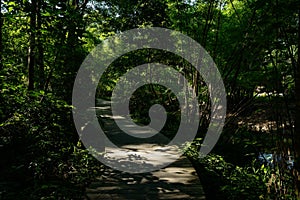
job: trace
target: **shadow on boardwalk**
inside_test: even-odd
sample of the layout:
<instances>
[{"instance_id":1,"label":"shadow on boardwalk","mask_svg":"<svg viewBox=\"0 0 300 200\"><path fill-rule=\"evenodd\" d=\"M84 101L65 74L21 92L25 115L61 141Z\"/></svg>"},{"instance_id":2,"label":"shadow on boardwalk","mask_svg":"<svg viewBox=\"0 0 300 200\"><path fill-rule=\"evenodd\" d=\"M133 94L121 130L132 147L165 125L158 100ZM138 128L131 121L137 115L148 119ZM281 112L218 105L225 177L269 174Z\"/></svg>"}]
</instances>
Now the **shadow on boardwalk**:
<instances>
[{"instance_id":1,"label":"shadow on boardwalk","mask_svg":"<svg viewBox=\"0 0 300 200\"><path fill-rule=\"evenodd\" d=\"M189 161L186 157L180 157L177 161L162 169L153 172L136 174L122 172L106 167L99 178L98 176L95 181L86 188L86 195L87 199L96 200L124 199L133 200L147 199L151 200L158 199L206 199L203 189L196 172ZM110 157L112 162L117 162L125 168L133 168L137 165L143 164L143 166L147 167L145 156L147 149L155 149L156 154L150 162L149 167L154 167L150 165L155 165L159 166L161 163L168 162L168 158L172 159L172 157L177 149L163 149L162 145L168 143L169 139L161 134L157 134L149 139L138 139L123 133L116 125L110 111L110 102L101 101L97 108L97 114L100 118L102 126L109 137L117 146L122 147L122 150L110 148L105 149L105 156ZM129 152L129 157L124 157L124 151Z\"/></svg>"}]
</instances>

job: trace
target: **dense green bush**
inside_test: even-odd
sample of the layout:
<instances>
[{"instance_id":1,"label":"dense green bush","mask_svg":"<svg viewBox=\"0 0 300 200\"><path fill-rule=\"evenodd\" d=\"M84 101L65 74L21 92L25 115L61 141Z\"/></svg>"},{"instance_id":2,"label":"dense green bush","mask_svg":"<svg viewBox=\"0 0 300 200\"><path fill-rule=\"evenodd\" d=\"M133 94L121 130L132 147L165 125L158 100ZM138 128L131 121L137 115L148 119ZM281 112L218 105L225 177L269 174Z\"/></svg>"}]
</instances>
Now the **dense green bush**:
<instances>
[{"instance_id":1,"label":"dense green bush","mask_svg":"<svg viewBox=\"0 0 300 200\"><path fill-rule=\"evenodd\" d=\"M57 99L50 94L38 93L33 93L28 97L24 97L24 102L21 109L16 109L12 116L2 123L0 127L2 144L1 156L5 165L1 170L1 182L4 186L0 193L0 197L7 199L47 199L70 198L79 198L83 195L84 189L98 169L102 167L82 146L78 140L78 136L72 124L71 111L71 107L66 102Z\"/></svg>"}]
</instances>

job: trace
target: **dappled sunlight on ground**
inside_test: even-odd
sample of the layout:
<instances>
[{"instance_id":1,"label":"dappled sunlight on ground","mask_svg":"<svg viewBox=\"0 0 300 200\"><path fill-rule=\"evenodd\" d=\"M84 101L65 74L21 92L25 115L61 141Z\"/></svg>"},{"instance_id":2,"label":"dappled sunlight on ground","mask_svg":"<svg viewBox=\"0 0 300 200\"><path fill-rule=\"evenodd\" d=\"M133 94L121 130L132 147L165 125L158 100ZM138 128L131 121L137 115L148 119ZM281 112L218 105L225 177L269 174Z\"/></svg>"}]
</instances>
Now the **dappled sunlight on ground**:
<instances>
[{"instance_id":1,"label":"dappled sunlight on ground","mask_svg":"<svg viewBox=\"0 0 300 200\"><path fill-rule=\"evenodd\" d=\"M162 199L206 199L203 189L195 170L189 160L185 157L180 157L176 162L172 163L178 156L181 149L176 146L167 146L169 139L159 133L152 137L148 142L136 140L127 137L121 130L117 128L115 123L113 123L113 119L117 119L122 120L123 118L116 116L112 117L111 113L109 110L108 101L98 101L97 111L97 115L102 121L102 127L107 136L111 138L117 147L106 147L103 156L111 166L117 165L122 169L129 171L134 170L138 170L142 165L144 172L148 167L152 171L153 168L160 169L153 172L143 173L135 173L133 174L119 171L106 167L98 174L102 174L86 189L86 198L94 200L126 199L135 200L145 199L147 200ZM137 130L137 134L143 134L138 127L127 126L133 130Z\"/></svg>"}]
</instances>

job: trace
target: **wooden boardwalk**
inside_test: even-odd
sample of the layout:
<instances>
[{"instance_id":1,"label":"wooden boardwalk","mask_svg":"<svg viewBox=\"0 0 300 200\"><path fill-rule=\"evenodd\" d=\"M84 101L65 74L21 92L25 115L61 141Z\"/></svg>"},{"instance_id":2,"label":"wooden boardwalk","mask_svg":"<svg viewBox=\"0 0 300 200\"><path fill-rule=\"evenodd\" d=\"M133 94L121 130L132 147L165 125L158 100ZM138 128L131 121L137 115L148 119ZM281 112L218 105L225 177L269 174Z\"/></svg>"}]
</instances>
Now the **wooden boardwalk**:
<instances>
[{"instance_id":1,"label":"wooden boardwalk","mask_svg":"<svg viewBox=\"0 0 300 200\"><path fill-rule=\"evenodd\" d=\"M203 189L195 170L192 166L190 162L186 157L182 156L175 162L164 168L152 172L136 174L128 173L115 170L108 167L102 172L104 173L86 188L86 198L92 200L139 200L172 199L206 199ZM155 148L155 144L153 142L148 144L142 143L136 143L133 141L128 139L115 125L109 109L109 102L102 101L97 112L103 118L101 119L108 134L111 134L111 138L115 143L119 143L118 146L123 148L123 150L113 149L106 149L106 156L117 158L123 151L128 151L132 152L139 157L142 152L147 152L147 148ZM157 155L157 162L164 162L167 152L170 157L172 156L172 152L164 150L158 152L165 155L161 157ZM141 159L128 159L125 163L130 167ZM158 134L156 141L161 142L167 138ZM119 163L121 161L117 159Z\"/></svg>"},{"instance_id":2,"label":"wooden boardwalk","mask_svg":"<svg viewBox=\"0 0 300 200\"><path fill-rule=\"evenodd\" d=\"M206 199L202 186L194 169L186 158L183 158L165 168L154 172L141 174L132 174L111 170L106 171L103 176L99 177L97 181L93 182L86 190L86 195L88 199L95 200L136 200L175 199Z\"/></svg>"}]
</instances>

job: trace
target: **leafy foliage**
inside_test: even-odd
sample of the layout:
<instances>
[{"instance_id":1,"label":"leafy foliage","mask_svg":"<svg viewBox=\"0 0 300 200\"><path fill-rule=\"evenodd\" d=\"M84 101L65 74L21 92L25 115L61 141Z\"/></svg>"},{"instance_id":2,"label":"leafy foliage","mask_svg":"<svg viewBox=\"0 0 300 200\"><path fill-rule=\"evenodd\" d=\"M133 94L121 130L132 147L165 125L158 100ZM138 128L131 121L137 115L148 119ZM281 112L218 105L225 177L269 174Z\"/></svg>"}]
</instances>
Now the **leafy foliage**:
<instances>
[{"instance_id":1,"label":"leafy foliage","mask_svg":"<svg viewBox=\"0 0 300 200\"><path fill-rule=\"evenodd\" d=\"M293 178L290 172L286 171L282 175L278 166L274 168L260 163L259 161L255 159L248 165L241 167L227 162L221 155L211 154L203 158L199 158L199 154L198 152L201 139L198 139L190 144L186 145L185 153L192 161L196 167L198 173L203 182L211 184L203 187L206 188L206 192L211 193L213 192L221 196L213 196L210 198L221 199L241 199L241 198L250 200L255 199L296 199L293 192L293 187L291 187L293 183ZM282 193L277 191L283 186L286 190ZM207 181L210 179L214 181ZM216 188L211 189L212 186Z\"/></svg>"}]
</instances>

